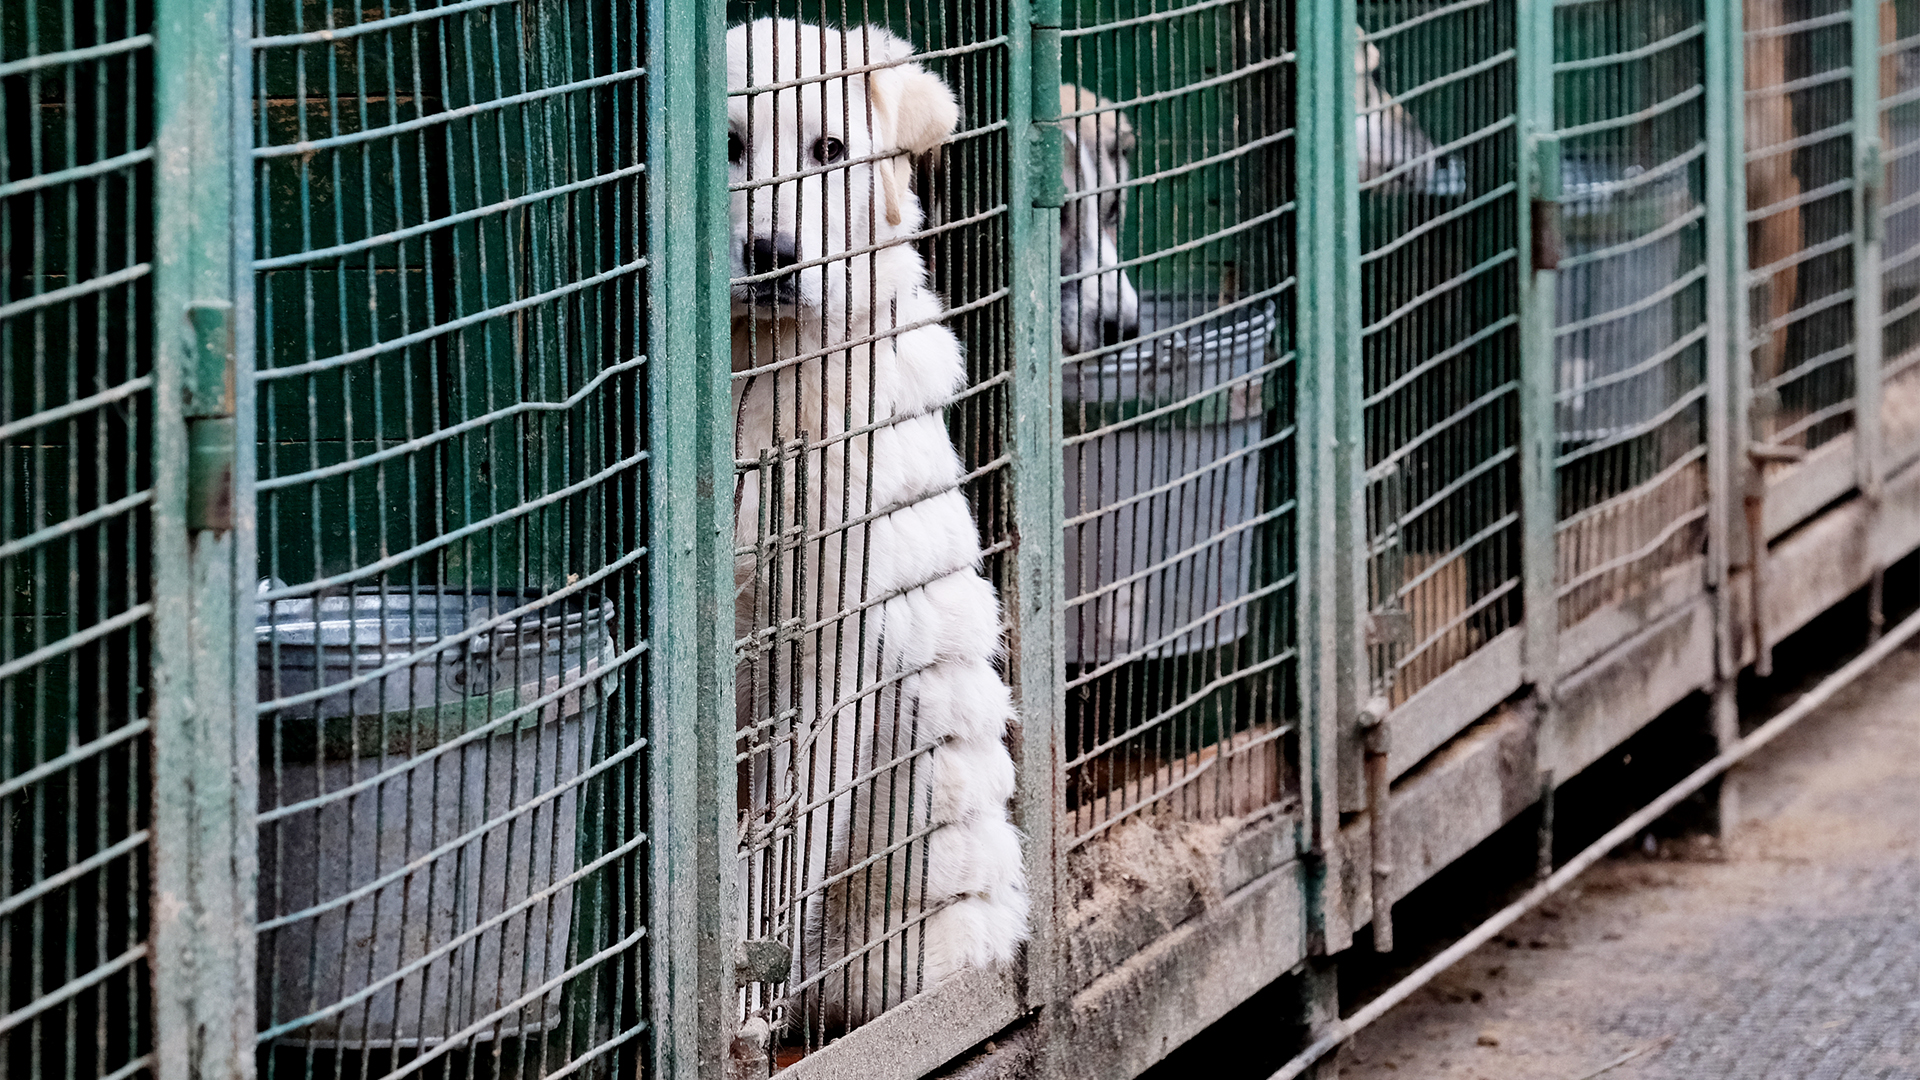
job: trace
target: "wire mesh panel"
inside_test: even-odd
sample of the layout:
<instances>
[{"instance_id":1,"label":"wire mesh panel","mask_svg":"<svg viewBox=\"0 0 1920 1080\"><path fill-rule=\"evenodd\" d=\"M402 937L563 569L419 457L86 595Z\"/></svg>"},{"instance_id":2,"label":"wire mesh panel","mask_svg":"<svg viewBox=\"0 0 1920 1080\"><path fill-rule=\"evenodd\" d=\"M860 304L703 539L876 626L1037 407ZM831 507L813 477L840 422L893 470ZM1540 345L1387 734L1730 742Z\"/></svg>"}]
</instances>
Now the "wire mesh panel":
<instances>
[{"instance_id":1,"label":"wire mesh panel","mask_svg":"<svg viewBox=\"0 0 1920 1080\"><path fill-rule=\"evenodd\" d=\"M263 1076L404 1075L427 1070L525 1076L634 1070L643 1029L643 752L646 548L644 105L642 4L625 0L483 0L445 5L259 1L253 13L258 432L260 773L257 1022Z\"/></svg>"},{"instance_id":2,"label":"wire mesh panel","mask_svg":"<svg viewBox=\"0 0 1920 1080\"><path fill-rule=\"evenodd\" d=\"M1517 622L1520 606L1518 485L1518 280L1514 9L1506 0L1464 0L1450 3L1362 2L1355 75L1360 147L1362 360L1367 474L1367 554L1374 689L1397 704Z\"/></svg>"},{"instance_id":3,"label":"wire mesh panel","mask_svg":"<svg viewBox=\"0 0 1920 1080\"><path fill-rule=\"evenodd\" d=\"M1920 447L1920 6L1909 0L1888 0L1880 5L1880 121L1885 173L1881 204L1883 296L1883 436L1888 451L1899 461L1909 460Z\"/></svg>"},{"instance_id":4,"label":"wire mesh panel","mask_svg":"<svg viewBox=\"0 0 1920 1080\"><path fill-rule=\"evenodd\" d=\"M34 1077L134 1076L151 1066L148 934L148 781L152 394L151 353L151 8L136 4L29 0L0 8L0 351L0 491L0 905L0 1073Z\"/></svg>"},{"instance_id":5,"label":"wire mesh panel","mask_svg":"<svg viewBox=\"0 0 1920 1080\"><path fill-rule=\"evenodd\" d=\"M1018 839L1006 817L1014 776L1001 736L1011 708L997 665L1000 619L988 582L1001 582L1012 549L1005 449L1011 365L1004 6L892 2L735 5L729 38L737 665L741 918L757 966L740 999L742 1023L771 1037L765 1068L784 1066L959 969L993 960L1025 919Z\"/></svg>"},{"instance_id":6,"label":"wire mesh panel","mask_svg":"<svg viewBox=\"0 0 1920 1080\"><path fill-rule=\"evenodd\" d=\"M1066 793L1072 843L1079 844L1143 810L1203 819L1245 813L1279 801L1293 788L1297 688L1294 466L1294 34L1289 4L1085 0L1066 5L1060 104L1066 136L1061 242L1067 682Z\"/></svg>"},{"instance_id":7,"label":"wire mesh panel","mask_svg":"<svg viewBox=\"0 0 1920 1080\"><path fill-rule=\"evenodd\" d=\"M1555 107L1562 140L1561 257L1555 347L1559 496L1557 578L1562 626L1658 584L1662 572L1703 552L1706 539L1706 326L1704 9L1698 4L1645 0L1595 0L1556 7Z\"/></svg>"},{"instance_id":8,"label":"wire mesh panel","mask_svg":"<svg viewBox=\"0 0 1920 1080\"><path fill-rule=\"evenodd\" d=\"M1854 429L1854 127L1851 5L1844 0L1751 0L1745 5L1746 85L1745 129L1753 440L1761 445L1812 450ZM1777 463L1768 467L1776 473L1794 467Z\"/></svg>"}]
</instances>

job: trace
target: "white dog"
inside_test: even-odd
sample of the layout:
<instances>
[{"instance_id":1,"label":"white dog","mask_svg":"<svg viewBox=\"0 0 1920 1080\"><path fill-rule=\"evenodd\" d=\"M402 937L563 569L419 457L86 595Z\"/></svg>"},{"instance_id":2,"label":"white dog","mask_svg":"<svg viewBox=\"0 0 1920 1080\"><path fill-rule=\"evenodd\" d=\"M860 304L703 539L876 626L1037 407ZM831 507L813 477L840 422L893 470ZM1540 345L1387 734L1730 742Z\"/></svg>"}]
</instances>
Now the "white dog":
<instances>
[{"instance_id":1,"label":"white dog","mask_svg":"<svg viewBox=\"0 0 1920 1080\"><path fill-rule=\"evenodd\" d=\"M1016 775L1003 739L1014 711L1010 692L995 668L1002 628L995 590L980 574L981 551L942 409L967 382L962 352L909 238L923 223L907 157L937 148L957 125L955 98L939 78L909 60L911 47L881 28L834 29L766 18L728 32L733 298L737 625L739 639L743 910L751 934L771 933L795 947L788 992L828 1025L853 1024L959 969L1008 964L1026 935L1027 899L1018 834L1008 818Z\"/></svg>"},{"instance_id":2,"label":"white dog","mask_svg":"<svg viewBox=\"0 0 1920 1080\"><path fill-rule=\"evenodd\" d=\"M1398 173L1388 186L1424 188L1430 186L1437 171L1453 168L1451 161L1444 163L1434 160L1435 145L1409 112L1379 85L1374 76L1383 61L1378 48L1371 42L1361 41L1356 44L1355 79L1356 132L1359 151L1359 180L1363 183Z\"/></svg>"},{"instance_id":3,"label":"white dog","mask_svg":"<svg viewBox=\"0 0 1920 1080\"><path fill-rule=\"evenodd\" d=\"M1124 222L1135 134L1131 124L1116 105L1091 91L1072 85L1061 85L1059 94L1065 145L1063 177L1068 196L1060 218L1062 352L1069 356L1122 341L1138 334L1139 299L1132 281L1121 264L1118 245Z\"/></svg>"},{"instance_id":4,"label":"white dog","mask_svg":"<svg viewBox=\"0 0 1920 1080\"><path fill-rule=\"evenodd\" d=\"M1132 338L1139 333L1140 298L1119 254L1119 238L1124 227L1136 133L1121 107L1088 89L1064 84L1058 89L1065 145L1063 177L1067 198L1061 217L1061 334L1063 355L1071 356ZM1356 44L1354 80L1360 181L1372 181L1417 161L1391 180L1391 187L1430 187L1437 171L1454 166L1433 160L1434 144L1416 121L1375 79L1383 58L1375 45L1362 40Z\"/></svg>"}]
</instances>

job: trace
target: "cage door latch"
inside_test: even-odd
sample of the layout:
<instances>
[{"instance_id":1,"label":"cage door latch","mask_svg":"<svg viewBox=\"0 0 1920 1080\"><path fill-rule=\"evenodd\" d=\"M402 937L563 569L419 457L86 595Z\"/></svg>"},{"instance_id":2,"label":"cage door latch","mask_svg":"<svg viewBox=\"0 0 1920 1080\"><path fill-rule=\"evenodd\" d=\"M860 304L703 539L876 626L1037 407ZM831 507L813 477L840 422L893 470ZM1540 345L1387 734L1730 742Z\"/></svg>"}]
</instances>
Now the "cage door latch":
<instances>
[{"instance_id":1,"label":"cage door latch","mask_svg":"<svg viewBox=\"0 0 1920 1080\"><path fill-rule=\"evenodd\" d=\"M1379 953L1391 953L1394 949L1391 890L1393 877L1389 757L1391 732L1388 720L1391 710L1390 702L1384 696L1376 696L1367 702L1358 720L1364 737L1364 769L1370 845L1370 885L1374 950Z\"/></svg>"},{"instance_id":2,"label":"cage door latch","mask_svg":"<svg viewBox=\"0 0 1920 1080\"><path fill-rule=\"evenodd\" d=\"M190 337L183 406L188 435L187 522L189 530L223 532L233 528L235 444L235 346L232 303L221 301L202 301L187 304L186 315Z\"/></svg>"}]
</instances>

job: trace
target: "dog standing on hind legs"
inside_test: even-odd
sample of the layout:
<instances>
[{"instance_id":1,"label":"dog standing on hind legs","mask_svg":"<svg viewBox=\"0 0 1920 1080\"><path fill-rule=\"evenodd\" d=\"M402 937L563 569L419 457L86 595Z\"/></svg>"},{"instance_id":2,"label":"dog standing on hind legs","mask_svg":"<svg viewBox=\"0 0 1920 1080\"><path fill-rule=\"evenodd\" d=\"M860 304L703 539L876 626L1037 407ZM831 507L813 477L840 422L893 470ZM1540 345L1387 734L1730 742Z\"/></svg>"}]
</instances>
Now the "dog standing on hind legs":
<instances>
[{"instance_id":1,"label":"dog standing on hind legs","mask_svg":"<svg viewBox=\"0 0 1920 1080\"><path fill-rule=\"evenodd\" d=\"M1019 837L1009 818L1015 770L1002 740L1014 711L1010 692L996 669L1002 627L995 589L980 575L981 549L942 412L967 381L963 354L909 239L923 222L907 159L940 146L958 123L957 104L941 79L911 61L911 46L878 27L835 29L765 18L728 32L730 141L736 544L742 915L749 936L775 936L794 946L785 1005L818 1034L852 1026L962 968L1008 965L1026 935L1027 900Z\"/></svg>"}]
</instances>

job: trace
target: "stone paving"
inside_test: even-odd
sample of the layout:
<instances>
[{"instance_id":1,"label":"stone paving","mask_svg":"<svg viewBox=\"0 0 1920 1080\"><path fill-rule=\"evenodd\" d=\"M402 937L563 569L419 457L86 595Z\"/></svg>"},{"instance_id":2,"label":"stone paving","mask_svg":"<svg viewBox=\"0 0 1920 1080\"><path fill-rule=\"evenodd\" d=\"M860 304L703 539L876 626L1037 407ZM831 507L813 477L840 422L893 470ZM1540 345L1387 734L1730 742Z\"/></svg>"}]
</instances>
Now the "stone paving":
<instances>
[{"instance_id":1,"label":"stone paving","mask_svg":"<svg viewBox=\"0 0 1920 1080\"><path fill-rule=\"evenodd\" d=\"M1724 846L1704 838L1674 843L1654 856L1611 859L1360 1036L1341 1058L1341 1078L1468 1080L1814 1080L1862 1078L1920 1080L1920 650L1902 650L1745 766L1738 779L1742 820Z\"/></svg>"}]
</instances>

